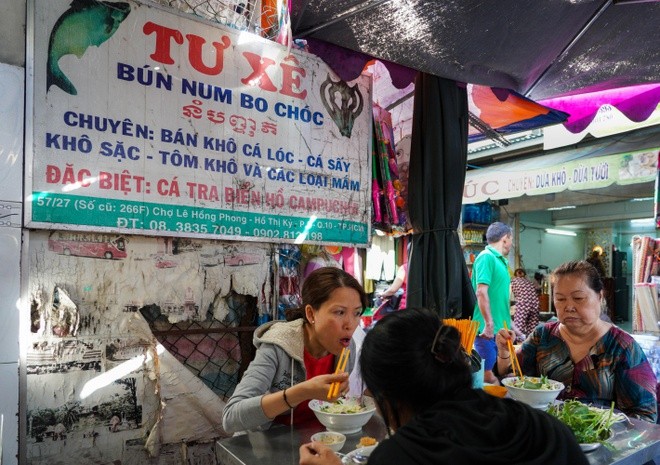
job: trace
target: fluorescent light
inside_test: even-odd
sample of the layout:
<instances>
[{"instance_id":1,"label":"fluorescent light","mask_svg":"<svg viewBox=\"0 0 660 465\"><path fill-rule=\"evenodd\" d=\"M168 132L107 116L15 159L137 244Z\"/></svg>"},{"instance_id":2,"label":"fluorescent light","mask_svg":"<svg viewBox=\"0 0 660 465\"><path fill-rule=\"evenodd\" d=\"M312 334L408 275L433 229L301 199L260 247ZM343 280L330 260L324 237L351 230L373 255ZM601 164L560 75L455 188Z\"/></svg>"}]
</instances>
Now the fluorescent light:
<instances>
[{"instance_id":1,"label":"fluorescent light","mask_svg":"<svg viewBox=\"0 0 660 465\"><path fill-rule=\"evenodd\" d=\"M559 235L568 236L576 236L578 235L574 232L565 230L554 229L548 228L550 229L545 229L545 232L549 234Z\"/></svg>"},{"instance_id":2,"label":"fluorescent light","mask_svg":"<svg viewBox=\"0 0 660 465\"><path fill-rule=\"evenodd\" d=\"M548 211L556 211L570 209L574 209L577 207L574 205L570 205L568 206L556 207L552 207L545 209Z\"/></svg>"},{"instance_id":3,"label":"fluorescent light","mask_svg":"<svg viewBox=\"0 0 660 465\"><path fill-rule=\"evenodd\" d=\"M654 225L655 221L654 218L644 218L642 219L634 219L630 220L631 224L639 226L644 225Z\"/></svg>"}]
</instances>

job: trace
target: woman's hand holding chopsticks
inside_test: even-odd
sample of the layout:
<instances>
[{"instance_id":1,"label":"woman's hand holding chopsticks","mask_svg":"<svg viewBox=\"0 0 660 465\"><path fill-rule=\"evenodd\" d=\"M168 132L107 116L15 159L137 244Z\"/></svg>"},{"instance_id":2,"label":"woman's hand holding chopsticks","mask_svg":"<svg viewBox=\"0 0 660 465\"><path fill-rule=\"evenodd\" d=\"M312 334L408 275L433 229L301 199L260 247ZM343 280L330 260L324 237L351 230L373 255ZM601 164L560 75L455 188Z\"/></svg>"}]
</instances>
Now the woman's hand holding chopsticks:
<instances>
[{"instance_id":1,"label":"woman's hand holding chopsticks","mask_svg":"<svg viewBox=\"0 0 660 465\"><path fill-rule=\"evenodd\" d=\"M349 374L344 372L335 374L319 375L303 383L308 387L308 398L312 398L325 401L332 402L341 396L346 394L349 389L349 381L348 383ZM328 392L332 389L334 394L328 399Z\"/></svg>"},{"instance_id":2,"label":"woman's hand holding chopsticks","mask_svg":"<svg viewBox=\"0 0 660 465\"><path fill-rule=\"evenodd\" d=\"M344 372L349 358L350 353L350 349L343 348L338 359L335 371L335 375L339 374ZM340 392L340 382L333 382L329 388L326 396L327 400L333 400L339 397Z\"/></svg>"},{"instance_id":3,"label":"woman's hand holding chopsticks","mask_svg":"<svg viewBox=\"0 0 660 465\"><path fill-rule=\"evenodd\" d=\"M517 357L513 344L513 342L515 339L515 332L509 332L506 339L507 344L510 356L510 361L513 372L521 381L524 377L520 366ZM506 320L503 324L505 330L508 332L509 330Z\"/></svg>"},{"instance_id":4,"label":"woman's hand holding chopsticks","mask_svg":"<svg viewBox=\"0 0 660 465\"><path fill-rule=\"evenodd\" d=\"M497 356L498 370L502 376L506 371L502 369L510 366L515 376L524 377L519 366L513 342L516 336L514 331L506 328L506 322L505 324L505 328L499 330L495 336L497 348Z\"/></svg>"}]
</instances>

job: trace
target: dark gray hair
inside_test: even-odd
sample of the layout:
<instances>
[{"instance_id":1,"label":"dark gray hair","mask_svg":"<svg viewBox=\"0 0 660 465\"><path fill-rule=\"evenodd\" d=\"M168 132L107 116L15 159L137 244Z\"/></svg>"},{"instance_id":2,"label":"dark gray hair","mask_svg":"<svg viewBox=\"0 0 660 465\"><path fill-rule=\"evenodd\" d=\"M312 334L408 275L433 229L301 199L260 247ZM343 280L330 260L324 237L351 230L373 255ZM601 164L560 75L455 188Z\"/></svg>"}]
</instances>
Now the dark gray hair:
<instances>
[{"instance_id":1,"label":"dark gray hair","mask_svg":"<svg viewBox=\"0 0 660 465\"><path fill-rule=\"evenodd\" d=\"M597 269L590 263L584 260L577 261L570 261L560 265L551 272L551 280L552 284L556 284L557 280L561 277L569 275L575 275L581 277L594 292L599 293L603 290L604 286Z\"/></svg>"},{"instance_id":2,"label":"dark gray hair","mask_svg":"<svg viewBox=\"0 0 660 465\"><path fill-rule=\"evenodd\" d=\"M500 222L495 222L490 225L487 230L486 235L486 239L489 244L495 243L499 241L504 237L512 234L512 228L508 225L504 223Z\"/></svg>"}]
</instances>

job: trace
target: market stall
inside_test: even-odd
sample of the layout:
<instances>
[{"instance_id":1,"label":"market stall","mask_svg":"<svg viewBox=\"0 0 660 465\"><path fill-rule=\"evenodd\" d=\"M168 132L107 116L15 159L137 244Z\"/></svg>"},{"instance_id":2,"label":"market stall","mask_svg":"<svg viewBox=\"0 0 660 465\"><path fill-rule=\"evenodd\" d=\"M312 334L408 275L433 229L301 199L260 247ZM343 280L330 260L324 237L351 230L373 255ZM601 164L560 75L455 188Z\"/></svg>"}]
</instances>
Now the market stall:
<instances>
[{"instance_id":1,"label":"market stall","mask_svg":"<svg viewBox=\"0 0 660 465\"><path fill-rule=\"evenodd\" d=\"M254 29L255 2L230 4L229 13L211 19L212 8L197 8L190 2L158 2L183 8L181 13L144 1L78 2L31 0L8 7L6 30L17 37L1 53L13 66L3 72L3 118L2 147L8 173L3 184L3 249L8 251L4 329L3 368L14 394L3 405L3 462L41 463L54 461L143 463L159 453L163 462L176 462L181 455L203 464L210 460L208 442L225 434L218 426L219 403L207 408L213 398L226 396L249 358L249 333L262 318L279 316L279 305L294 304L301 242L362 249L369 244L371 228L370 168L371 120L368 78L346 78L308 53L276 45L263 37L286 42L287 9L275 11ZM473 58L432 58L438 66L459 66L469 71L463 76L410 61L409 67L457 79L528 91L555 71L529 74L495 72L488 63L467 67ZM607 5L562 4L559 19L571 18L562 30L564 39L595 13L611 18ZM314 33L303 12L318 14L318 6L294 4L293 26ZM527 67L528 57L569 57L556 42L543 53L533 50L516 58ZM643 81L647 63L638 59L634 67ZM658 52L650 39L647 54L652 63ZM558 30L538 14L534 23ZM343 266L357 262L347 252ZM277 3L263 1L262 8L277 8ZM439 229L454 228L454 217ZM420 3L420 11L436 11ZM13 438L20 435L20 451Z\"/></svg>"}]
</instances>

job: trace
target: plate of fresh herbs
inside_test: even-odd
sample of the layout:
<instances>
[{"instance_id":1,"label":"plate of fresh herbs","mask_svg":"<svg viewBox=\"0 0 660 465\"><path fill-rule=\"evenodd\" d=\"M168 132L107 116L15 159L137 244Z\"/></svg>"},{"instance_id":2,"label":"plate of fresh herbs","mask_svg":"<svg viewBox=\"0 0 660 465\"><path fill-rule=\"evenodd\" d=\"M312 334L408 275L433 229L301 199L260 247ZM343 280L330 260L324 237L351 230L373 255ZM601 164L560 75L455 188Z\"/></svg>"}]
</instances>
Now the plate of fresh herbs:
<instances>
[{"instance_id":1,"label":"plate of fresh herbs","mask_svg":"<svg viewBox=\"0 0 660 465\"><path fill-rule=\"evenodd\" d=\"M615 423L627 419L623 413L614 413L614 403L613 401L609 409L600 408L583 403L577 400L564 400L566 401L556 403L548 408L547 412L561 421L571 429L580 444L583 451L588 452L596 449L602 444L607 445L607 440L613 436L612 427Z\"/></svg>"}]
</instances>

